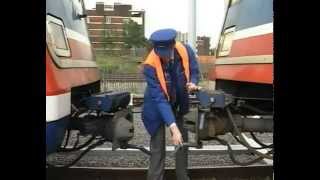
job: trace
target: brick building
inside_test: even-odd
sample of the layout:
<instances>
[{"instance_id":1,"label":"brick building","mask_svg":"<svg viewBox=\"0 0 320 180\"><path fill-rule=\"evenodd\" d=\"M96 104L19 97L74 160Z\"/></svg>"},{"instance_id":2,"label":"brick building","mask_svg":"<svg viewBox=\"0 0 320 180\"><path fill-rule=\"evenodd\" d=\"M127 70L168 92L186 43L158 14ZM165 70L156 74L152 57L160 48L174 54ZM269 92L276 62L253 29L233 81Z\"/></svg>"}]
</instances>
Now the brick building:
<instances>
[{"instance_id":1,"label":"brick building","mask_svg":"<svg viewBox=\"0 0 320 180\"><path fill-rule=\"evenodd\" d=\"M116 3L113 5L106 5L102 2L96 2L96 8L90 9L87 10L87 21L88 27L89 37L92 43L93 47L96 51L102 51L114 53L118 54L124 52L124 42L123 35L124 23L130 19L136 22L144 28L144 21L145 11L141 10L137 11L133 10L131 5Z\"/></svg>"},{"instance_id":2,"label":"brick building","mask_svg":"<svg viewBox=\"0 0 320 180\"><path fill-rule=\"evenodd\" d=\"M203 36L199 36L197 37L196 46L197 54L200 55L210 55L210 37ZM179 31L177 31L177 35L176 40L184 43L188 43L188 33L183 33Z\"/></svg>"},{"instance_id":3,"label":"brick building","mask_svg":"<svg viewBox=\"0 0 320 180\"><path fill-rule=\"evenodd\" d=\"M197 38L197 54L200 55L210 55L210 37L202 36L200 37L199 35Z\"/></svg>"}]
</instances>

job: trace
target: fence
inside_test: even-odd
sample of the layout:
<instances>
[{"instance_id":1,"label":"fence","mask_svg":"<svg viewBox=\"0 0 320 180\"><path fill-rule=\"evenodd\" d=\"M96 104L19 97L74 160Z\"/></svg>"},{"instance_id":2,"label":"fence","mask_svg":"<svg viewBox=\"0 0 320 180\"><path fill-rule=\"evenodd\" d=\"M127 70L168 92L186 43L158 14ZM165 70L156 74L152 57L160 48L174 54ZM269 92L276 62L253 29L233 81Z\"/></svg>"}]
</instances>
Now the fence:
<instances>
[{"instance_id":1,"label":"fence","mask_svg":"<svg viewBox=\"0 0 320 180\"><path fill-rule=\"evenodd\" d=\"M142 74L138 73L115 74L113 73L105 73L101 70L101 90L104 91L112 90L121 91L128 91L135 94L143 94L146 87L146 83ZM200 81L199 85L206 89L210 90L214 90L215 86L215 81L203 80L201 81Z\"/></svg>"},{"instance_id":2,"label":"fence","mask_svg":"<svg viewBox=\"0 0 320 180\"><path fill-rule=\"evenodd\" d=\"M101 89L104 91L111 90L124 91L128 91L132 93L139 94L143 94L146 87L146 83L142 74L138 73L115 74L106 73L101 72L101 81L102 81L101 85L102 85Z\"/></svg>"}]
</instances>

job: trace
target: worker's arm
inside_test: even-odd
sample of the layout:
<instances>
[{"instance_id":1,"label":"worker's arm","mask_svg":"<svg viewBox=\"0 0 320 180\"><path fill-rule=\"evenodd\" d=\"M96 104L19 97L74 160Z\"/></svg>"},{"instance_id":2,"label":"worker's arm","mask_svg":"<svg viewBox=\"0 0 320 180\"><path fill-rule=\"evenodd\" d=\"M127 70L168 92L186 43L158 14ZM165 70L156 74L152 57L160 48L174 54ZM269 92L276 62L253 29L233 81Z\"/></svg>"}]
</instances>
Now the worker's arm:
<instances>
[{"instance_id":1,"label":"worker's arm","mask_svg":"<svg viewBox=\"0 0 320 180\"><path fill-rule=\"evenodd\" d=\"M153 101L156 105L160 113L162 118L166 124L168 126L173 125L171 124L175 122L175 117L172 110L171 106L168 101L165 94L164 93L161 88L160 83L158 80L158 78L156 76L156 72L154 68L148 65L144 65L144 73L145 79L147 83L150 90L151 97Z\"/></svg>"},{"instance_id":2,"label":"worker's arm","mask_svg":"<svg viewBox=\"0 0 320 180\"><path fill-rule=\"evenodd\" d=\"M197 58L193 50L189 45L185 45L185 46L187 49L189 60L189 66L190 76L190 80L191 81L187 82L186 87L188 92L191 92L199 89L200 87L197 86L200 78L199 66L198 63Z\"/></svg>"},{"instance_id":3,"label":"worker's arm","mask_svg":"<svg viewBox=\"0 0 320 180\"><path fill-rule=\"evenodd\" d=\"M194 85L198 85L200 77L199 65L197 59L197 58L194 51L193 50L188 44L184 45L186 46L188 54L189 59L190 75L190 82L194 84Z\"/></svg>"}]
</instances>

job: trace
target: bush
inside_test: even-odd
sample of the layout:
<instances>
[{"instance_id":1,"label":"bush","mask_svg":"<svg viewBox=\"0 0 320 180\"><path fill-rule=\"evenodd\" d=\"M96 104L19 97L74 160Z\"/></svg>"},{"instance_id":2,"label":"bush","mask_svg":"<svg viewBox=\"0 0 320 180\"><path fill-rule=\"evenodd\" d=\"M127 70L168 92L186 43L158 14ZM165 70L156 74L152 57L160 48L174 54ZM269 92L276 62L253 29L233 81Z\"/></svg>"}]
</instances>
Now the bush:
<instances>
[{"instance_id":1,"label":"bush","mask_svg":"<svg viewBox=\"0 0 320 180\"><path fill-rule=\"evenodd\" d=\"M105 72L108 73L137 73L138 71L139 61L141 61L142 57L122 56L110 56L102 54L96 54L96 60L99 67L101 69Z\"/></svg>"}]
</instances>

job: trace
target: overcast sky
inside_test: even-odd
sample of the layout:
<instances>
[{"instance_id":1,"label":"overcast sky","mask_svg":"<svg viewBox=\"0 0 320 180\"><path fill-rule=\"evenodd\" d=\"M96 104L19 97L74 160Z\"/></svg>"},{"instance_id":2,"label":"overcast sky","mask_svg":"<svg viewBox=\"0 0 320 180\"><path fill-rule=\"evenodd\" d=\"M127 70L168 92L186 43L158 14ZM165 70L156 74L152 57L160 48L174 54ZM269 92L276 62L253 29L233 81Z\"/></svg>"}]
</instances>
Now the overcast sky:
<instances>
[{"instance_id":1,"label":"overcast sky","mask_svg":"<svg viewBox=\"0 0 320 180\"><path fill-rule=\"evenodd\" d=\"M114 2L118 2L126 4L131 4L134 10L139 10L144 9L146 13L145 26L145 35L148 39L152 32L158 29L167 28L173 28L177 30L177 31L186 32L188 31L188 7L187 0L84 0L86 8L90 9L94 8L96 2L105 2L105 4L113 4ZM216 46L223 21L224 13L224 0L196 0L197 4L197 36L207 36L211 37L211 48Z\"/></svg>"}]
</instances>

